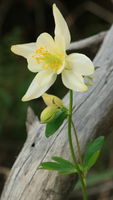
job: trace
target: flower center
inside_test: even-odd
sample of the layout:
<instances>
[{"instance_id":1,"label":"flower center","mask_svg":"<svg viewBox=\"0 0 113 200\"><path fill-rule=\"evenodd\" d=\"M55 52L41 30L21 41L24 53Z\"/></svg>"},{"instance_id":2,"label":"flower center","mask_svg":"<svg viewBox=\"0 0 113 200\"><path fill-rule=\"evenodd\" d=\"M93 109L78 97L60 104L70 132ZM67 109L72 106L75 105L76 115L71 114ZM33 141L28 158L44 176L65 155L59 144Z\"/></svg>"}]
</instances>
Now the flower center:
<instances>
[{"instance_id":1,"label":"flower center","mask_svg":"<svg viewBox=\"0 0 113 200\"><path fill-rule=\"evenodd\" d=\"M41 63L43 64L43 68L46 69L50 68L55 72L62 67L64 55L62 54L57 54L51 53L46 50L47 49L43 47L39 47L41 48L36 49L36 52L34 56L33 54L33 58L35 58L37 62L37 64L41 64Z\"/></svg>"}]
</instances>

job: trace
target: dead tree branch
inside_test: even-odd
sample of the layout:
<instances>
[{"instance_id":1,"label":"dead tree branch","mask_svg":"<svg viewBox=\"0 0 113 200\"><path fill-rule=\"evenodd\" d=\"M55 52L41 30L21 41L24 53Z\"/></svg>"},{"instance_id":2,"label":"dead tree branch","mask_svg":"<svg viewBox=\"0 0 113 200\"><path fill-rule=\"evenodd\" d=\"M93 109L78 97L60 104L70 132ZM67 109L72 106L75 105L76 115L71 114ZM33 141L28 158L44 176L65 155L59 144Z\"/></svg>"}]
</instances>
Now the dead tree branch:
<instances>
[{"instance_id":1,"label":"dead tree branch","mask_svg":"<svg viewBox=\"0 0 113 200\"><path fill-rule=\"evenodd\" d=\"M73 185L75 181L75 177L70 175L60 176L54 172L37 170L41 161L45 161L50 160L53 155L60 156L70 160L70 155L68 151L67 129L67 125L66 121L55 135L48 139L45 137L44 130L44 126L39 124L38 120L36 118L31 124L31 126L28 132L28 136L23 148L18 157L12 169L8 179L5 185L4 190L1 197L1 200L27 200L59 200L68 199L69 192ZM113 125L112 120L113 122L113 64L113 25L108 32L101 47L94 60L94 66L101 66L95 73L95 78L93 86L88 92L84 93L75 93L74 98L74 105L76 105L74 112L73 119L76 124L77 131L81 147L83 152L88 141L97 134L103 134L107 131L108 133ZM64 103L68 105L68 93L64 99Z\"/></svg>"}]
</instances>

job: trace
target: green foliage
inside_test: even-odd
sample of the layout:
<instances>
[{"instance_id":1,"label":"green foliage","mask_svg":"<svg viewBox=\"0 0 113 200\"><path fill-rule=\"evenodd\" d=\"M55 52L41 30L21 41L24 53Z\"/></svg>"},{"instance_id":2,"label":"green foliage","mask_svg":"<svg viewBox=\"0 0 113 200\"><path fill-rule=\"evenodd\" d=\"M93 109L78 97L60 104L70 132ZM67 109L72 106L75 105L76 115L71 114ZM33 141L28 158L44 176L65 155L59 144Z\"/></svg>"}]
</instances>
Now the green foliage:
<instances>
[{"instance_id":1,"label":"green foliage","mask_svg":"<svg viewBox=\"0 0 113 200\"><path fill-rule=\"evenodd\" d=\"M57 112L55 117L51 122L47 123L45 133L46 137L48 137L54 134L59 128L67 117L68 116L67 111L68 110L59 110L61 111Z\"/></svg>"},{"instance_id":2,"label":"green foliage","mask_svg":"<svg viewBox=\"0 0 113 200\"><path fill-rule=\"evenodd\" d=\"M102 181L106 181L110 178L113 178L113 170L107 170L97 173L92 174L87 177L87 186L93 186L93 185L101 183ZM80 189L81 188L81 184L79 180L75 187L75 189Z\"/></svg>"},{"instance_id":3,"label":"green foliage","mask_svg":"<svg viewBox=\"0 0 113 200\"><path fill-rule=\"evenodd\" d=\"M83 161L83 166L88 170L95 164L99 156L99 155L104 143L104 138L105 137L101 136L99 137L93 141L90 142L86 150Z\"/></svg>"},{"instance_id":4,"label":"green foliage","mask_svg":"<svg viewBox=\"0 0 113 200\"><path fill-rule=\"evenodd\" d=\"M60 174L68 174L77 173L77 171L75 167L72 163L67 160L64 159L60 157L53 157L52 160L56 161L54 162L45 162L41 163L39 169L50 170L58 171Z\"/></svg>"},{"instance_id":5,"label":"green foliage","mask_svg":"<svg viewBox=\"0 0 113 200\"><path fill-rule=\"evenodd\" d=\"M94 175L89 175L87 178L87 182L88 186L89 186L100 183L100 182L108 180L109 178L113 178L113 169L109 170L102 171L98 173L92 174Z\"/></svg>"},{"instance_id":6,"label":"green foliage","mask_svg":"<svg viewBox=\"0 0 113 200\"><path fill-rule=\"evenodd\" d=\"M87 161L86 166L87 170L89 170L96 162L99 156L100 152L101 151L98 151L94 153Z\"/></svg>"},{"instance_id":7,"label":"green foliage","mask_svg":"<svg viewBox=\"0 0 113 200\"><path fill-rule=\"evenodd\" d=\"M10 49L11 45L20 43L24 42L21 39L21 33L22 33L19 27L17 28L16 28L6 35L5 35L1 41L0 48L0 78L0 114L1 112L0 119L0 134L1 138L0 139L6 140L13 139L18 139L16 140L21 139L21 140L25 139L26 135L25 124L22 122L25 122L26 118L26 114L27 108L29 103L25 103L21 102L21 98L24 94L28 87L32 79L32 73L28 72L25 61L22 57L14 55L11 51Z\"/></svg>"}]
</instances>

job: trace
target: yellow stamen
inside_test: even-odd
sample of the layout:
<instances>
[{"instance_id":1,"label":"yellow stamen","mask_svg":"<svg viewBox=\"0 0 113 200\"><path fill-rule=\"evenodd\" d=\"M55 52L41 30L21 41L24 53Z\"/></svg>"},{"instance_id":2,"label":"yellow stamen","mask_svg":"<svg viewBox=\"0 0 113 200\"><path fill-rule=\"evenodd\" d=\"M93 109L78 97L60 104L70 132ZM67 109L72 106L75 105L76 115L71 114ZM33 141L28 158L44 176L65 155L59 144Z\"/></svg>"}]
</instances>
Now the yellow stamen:
<instances>
[{"instance_id":1,"label":"yellow stamen","mask_svg":"<svg viewBox=\"0 0 113 200\"><path fill-rule=\"evenodd\" d=\"M43 63L43 65L44 63L43 68L46 69L50 68L55 72L62 67L64 55L63 54L59 54L51 53L47 50L46 49L45 47L40 47L38 48L37 48L35 52L36 52L32 57L36 59L37 63L38 64Z\"/></svg>"}]
</instances>

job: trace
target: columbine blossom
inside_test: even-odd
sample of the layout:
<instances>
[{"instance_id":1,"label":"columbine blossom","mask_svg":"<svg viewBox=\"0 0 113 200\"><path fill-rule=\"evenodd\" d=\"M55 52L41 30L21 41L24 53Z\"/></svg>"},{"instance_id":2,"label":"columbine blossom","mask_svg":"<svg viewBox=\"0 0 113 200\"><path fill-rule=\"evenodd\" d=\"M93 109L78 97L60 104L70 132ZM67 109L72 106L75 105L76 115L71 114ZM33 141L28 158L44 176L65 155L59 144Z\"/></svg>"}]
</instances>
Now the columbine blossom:
<instances>
[{"instance_id":1,"label":"columbine blossom","mask_svg":"<svg viewBox=\"0 0 113 200\"><path fill-rule=\"evenodd\" d=\"M92 74L94 71L94 67L92 62L88 57L83 54L77 53L73 53L69 55L66 54L66 50L69 48L70 42L71 39L69 30L67 24L62 15L54 3L53 8L53 12L55 23L55 35L53 39L52 36L45 32L45 33L40 34L35 43L31 43L18 45L14 45L10 48L14 53L22 56L26 58L28 63L28 69L33 72L37 73L22 100L26 101L40 97L40 96L48 90L55 81L57 77L57 75L61 74L63 83L66 87L75 91L79 91L82 92L87 91L87 87L84 82L84 80L82 76L86 76Z\"/></svg>"}]
</instances>

